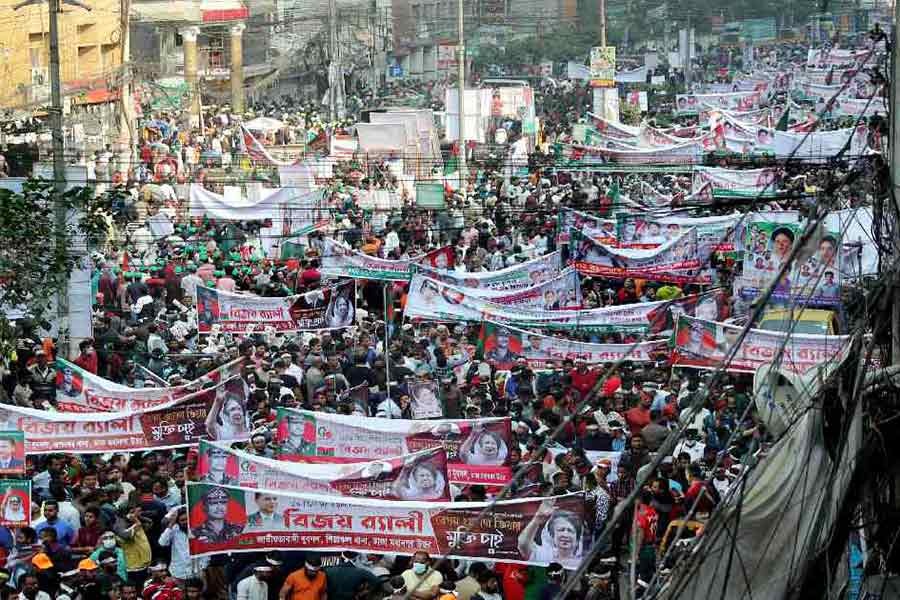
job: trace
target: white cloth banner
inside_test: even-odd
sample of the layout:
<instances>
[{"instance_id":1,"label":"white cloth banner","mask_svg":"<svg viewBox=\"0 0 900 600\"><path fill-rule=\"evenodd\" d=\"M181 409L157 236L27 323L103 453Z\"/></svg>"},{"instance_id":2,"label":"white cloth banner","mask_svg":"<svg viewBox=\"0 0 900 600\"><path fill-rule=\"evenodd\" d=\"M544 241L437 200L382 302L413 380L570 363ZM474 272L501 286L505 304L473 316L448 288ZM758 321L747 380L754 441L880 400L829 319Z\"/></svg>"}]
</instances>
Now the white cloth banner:
<instances>
[{"instance_id":1,"label":"white cloth banner","mask_svg":"<svg viewBox=\"0 0 900 600\"><path fill-rule=\"evenodd\" d=\"M438 269L425 265L417 265L417 270L430 278L460 287L501 290L516 290L530 287L549 280L557 276L561 267L560 253L556 251L520 264L494 271L472 272L461 272Z\"/></svg>"}]
</instances>

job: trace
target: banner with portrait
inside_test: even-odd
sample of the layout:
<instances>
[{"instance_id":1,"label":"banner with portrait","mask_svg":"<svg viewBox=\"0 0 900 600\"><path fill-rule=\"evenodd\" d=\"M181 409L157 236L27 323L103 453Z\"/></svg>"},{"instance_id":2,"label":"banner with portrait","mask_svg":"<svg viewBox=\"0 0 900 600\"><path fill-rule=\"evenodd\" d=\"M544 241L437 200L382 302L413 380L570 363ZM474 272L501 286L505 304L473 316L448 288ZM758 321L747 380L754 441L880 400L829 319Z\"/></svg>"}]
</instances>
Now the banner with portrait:
<instances>
[{"instance_id":1,"label":"banner with portrait","mask_svg":"<svg viewBox=\"0 0 900 600\"><path fill-rule=\"evenodd\" d=\"M682 284L693 283L706 284L711 283L712 277L704 270L706 265L700 258L697 232L695 228L683 232L680 236L665 243L654 249L623 249L610 247L598 243L582 234L577 230L572 230L570 247L572 263L582 275L594 276L609 279L641 278L653 281Z\"/></svg>"},{"instance_id":2,"label":"banner with portrait","mask_svg":"<svg viewBox=\"0 0 900 600\"><path fill-rule=\"evenodd\" d=\"M257 490L190 482L187 486L190 552L193 557L228 552L253 552L274 550L341 551L410 555L422 550L435 557L498 561L543 566L555 561L573 570L588 553L591 539L583 493L539 499L506 500L495 503L471 503L389 502L368 498L330 498L316 495L279 493L275 495L279 513L277 518L259 523L250 521Z\"/></svg>"},{"instance_id":3,"label":"banner with portrait","mask_svg":"<svg viewBox=\"0 0 900 600\"><path fill-rule=\"evenodd\" d=\"M509 418L498 418L467 420L433 420L425 421L397 419L367 418L284 408L278 407L277 412L276 431L277 453L278 459L305 462L338 463L378 460L395 457L441 446L447 451L449 482L465 485L479 484L496 486L506 484L512 477L509 454L511 447L511 426Z\"/></svg>"},{"instance_id":4,"label":"banner with portrait","mask_svg":"<svg viewBox=\"0 0 900 600\"><path fill-rule=\"evenodd\" d=\"M305 493L324 495L378 498L387 500L450 501L450 494L446 452L441 446L419 452L375 461L340 464L314 464L271 459L231 448L229 444L200 440L197 473L199 482L221 485L234 485L261 490L255 501L258 515L250 521L271 519L275 508L270 494L276 492Z\"/></svg>"},{"instance_id":5,"label":"banner with portrait","mask_svg":"<svg viewBox=\"0 0 900 600\"><path fill-rule=\"evenodd\" d=\"M531 365L544 367L547 363L560 363L565 360L583 359L589 364L613 363L621 360L629 362L650 362L667 359L668 353L667 340L652 341L635 344L617 344L591 343L542 335L536 332L523 330L488 321L482 325L479 338L479 350L484 360L494 365L500 370L509 370L518 362L523 361Z\"/></svg>"},{"instance_id":6,"label":"banner with portrait","mask_svg":"<svg viewBox=\"0 0 900 600\"><path fill-rule=\"evenodd\" d=\"M30 526L31 522L31 492L32 482L28 480L21 480L5 479L0 481L0 526L12 529Z\"/></svg>"},{"instance_id":7,"label":"banner with portrait","mask_svg":"<svg viewBox=\"0 0 900 600\"><path fill-rule=\"evenodd\" d=\"M0 476L25 476L25 448L24 433L21 431L0 431Z\"/></svg>"},{"instance_id":8,"label":"banner with portrait","mask_svg":"<svg viewBox=\"0 0 900 600\"><path fill-rule=\"evenodd\" d=\"M604 219L566 207L560 207L558 230L558 243L568 243L571 229L579 229L584 234L601 243L609 245L616 245L617 241L616 219Z\"/></svg>"},{"instance_id":9,"label":"banner with portrait","mask_svg":"<svg viewBox=\"0 0 900 600\"><path fill-rule=\"evenodd\" d=\"M560 253L556 251L540 257L509 267L495 271L490 271L466 273L459 273L431 267L425 264L416 265L416 271L420 272L433 279L457 286L467 288L502 290L513 290L531 287L550 280L558 276L561 266Z\"/></svg>"},{"instance_id":10,"label":"banner with portrait","mask_svg":"<svg viewBox=\"0 0 900 600\"><path fill-rule=\"evenodd\" d=\"M477 321L485 314L500 314L503 321L515 321L520 318L527 321L551 318L554 312L568 307L577 308L581 303L581 290L577 272L573 269L567 269L562 276L550 281L528 288L511 291L488 290L457 287L428 278L421 274L415 275L411 281L404 313L406 317L458 321L462 320ZM578 311L568 310L562 312L569 313Z\"/></svg>"},{"instance_id":11,"label":"banner with portrait","mask_svg":"<svg viewBox=\"0 0 900 600\"><path fill-rule=\"evenodd\" d=\"M407 318L457 322L479 322L487 319L531 329L585 330L600 331L645 330L648 326L647 315L656 308L654 303L643 303L632 306L613 306L584 310L554 310L562 301L567 304L581 300L573 298L574 290L568 289L569 296L562 296L558 289L539 289L539 298L547 309L534 309L504 305L468 295L468 288L458 288L417 274L411 281L404 314Z\"/></svg>"},{"instance_id":12,"label":"banner with portrait","mask_svg":"<svg viewBox=\"0 0 900 600\"><path fill-rule=\"evenodd\" d=\"M245 440L249 438L250 427L247 403L249 388L240 376L232 378L183 397L173 404L160 408L130 412L61 413L7 405L0 408L0 430L20 430L25 433L25 454L69 453L86 454L173 448L194 445L203 437L218 440Z\"/></svg>"},{"instance_id":13,"label":"banner with portrait","mask_svg":"<svg viewBox=\"0 0 900 600\"><path fill-rule=\"evenodd\" d=\"M741 344L733 359L724 369L730 372L755 373L758 368L769 363L778 356L780 349L784 345L781 369L800 374L835 359L839 354L849 348L851 336L836 336L792 334L756 329L752 329ZM684 316L680 316L673 335L672 366L691 367L702 369L716 369L721 367L724 360L738 340L743 327Z\"/></svg>"},{"instance_id":14,"label":"banner with portrait","mask_svg":"<svg viewBox=\"0 0 900 600\"><path fill-rule=\"evenodd\" d=\"M442 418L444 414L442 403L439 395L438 382L434 381L418 381L408 383L408 389L410 396L410 401L411 415L413 419L427 419Z\"/></svg>"},{"instance_id":15,"label":"banner with portrait","mask_svg":"<svg viewBox=\"0 0 900 600\"><path fill-rule=\"evenodd\" d=\"M692 191L697 191L708 184L714 197L749 196L759 196L772 197L777 195L778 188L779 174L777 169L769 168L742 170L714 167L698 167L694 169L692 184Z\"/></svg>"},{"instance_id":16,"label":"banner with portrait","mask_svg":"<svg viewBox=\"0 0 900 600\"><path fill-rule=\"evenodd\" d=\"M733 253L737 247L738 234L736 229L741 220L741 214L696 218L684 217L664 217L658 218L651 215L619 214L617 218L617 228L620 248L653 249L678 238L687 230L695 229L697 234L699 260L704 264L708 263L711 255L716 252Z\"/></svg>"},{"instance_id":17,"label":"banner with portrait","mask_svg":"<svg viewBox=\"0 0 900 600\"><path fill-rule=\"evenodd\" d=\"M801 303L814 306L837 306L841 299L841 267L842 259L840 231L826 231L812 243L818 245L802 253L807 257L794 262L776 286L771 299L777 303ZM781 222L767 219L767 214L754 215L745 229L743 270L741 276L735 279L735 291L747 300L751 300L764 292L787 260L805 228L804 222Z\"/></svg>"},{"instance_id":18,"label":"banner with portrait","mask_svg":"<svg viewBox=\"0 0 900 600\"><path fill-rule=\"evenodd\" d=\"M760 91L748 91L744 92L715 93L707 94L677 94L674 115L685 115L698 114L703 108L713 108L721 110L746 112L758 109L761 95Z\"/></svg>"},{"instance_id":19,"label":"banner with portrait","mask_svg":"<svg viewBox=\"0 0 900 600\"><path fill-rule=\"evenodd\" d=\"M190 382L179 386L134 388L119 384L94 374L62 358L57 358L55 362L57 411L68 413L115 412L139 412L171 404L188 395L199 391L210 384L215 384L239 374L244 364L244 359L240 358L221 366Z\"/></svg>"},{"instance_id":20,"label":"banner with portrait","mask_svg":"<svg viewBox=\"0 0 900 600\"><path fill-rule=\"evenodd\" d=\"M422 265L436 269L452 269L455 263L455 255L453 247L443 247L418 257L406 260L390 260L368 255L348 248L327 237L323 242L323 250L320 270L323 276L332 277L343 277L389 281L408 281L415 270L415 265Z\"/></svg>"}]
</instances>

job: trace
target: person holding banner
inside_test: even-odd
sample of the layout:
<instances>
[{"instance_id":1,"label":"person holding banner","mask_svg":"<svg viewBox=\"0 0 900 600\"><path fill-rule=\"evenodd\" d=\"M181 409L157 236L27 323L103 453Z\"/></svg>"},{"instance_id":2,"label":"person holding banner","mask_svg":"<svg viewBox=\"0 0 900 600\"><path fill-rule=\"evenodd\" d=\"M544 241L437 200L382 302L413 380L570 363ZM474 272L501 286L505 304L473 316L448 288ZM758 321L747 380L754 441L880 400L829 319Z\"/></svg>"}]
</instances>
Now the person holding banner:
<instances>
[{"instance_id":1,"label":"person holding banner","mask_svg":"<svg viewBox=\"0 0 900 600\"><path fill-rule=\"evenodd\" d=\"M350 326L355 322L356 312L352 295L355 293L355 286L344 286L336 289L333 293L332 301L327 310L326 315L326 326L331 329L336 329Z\"/></svg>"}]
</instances>

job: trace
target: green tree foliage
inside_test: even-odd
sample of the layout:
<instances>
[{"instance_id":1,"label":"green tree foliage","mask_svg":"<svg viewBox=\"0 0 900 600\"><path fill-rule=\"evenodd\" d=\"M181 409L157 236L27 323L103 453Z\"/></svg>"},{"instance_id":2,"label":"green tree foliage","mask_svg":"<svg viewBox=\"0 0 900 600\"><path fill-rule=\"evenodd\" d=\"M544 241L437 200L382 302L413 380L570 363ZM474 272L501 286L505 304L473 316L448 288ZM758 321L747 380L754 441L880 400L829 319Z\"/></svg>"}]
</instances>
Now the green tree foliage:
<instances>
[{"instance_id":1,"label":"green tree foliage","mask_svg":"<svg viewBox=\"0 0 900 600\"><path fill-rule=\"evenodd\" d=\"M89 260L86 255L89 248L94 247L105 238L107 231L105 212L108 202L107 197L95 198L92 188L75 188L62 194L58 193L52 184L43 180L29 180L24 185L22 194L0 189L0 237L3 241L0 251L0 306L13 307L25 306L38 320L45 316L54 296L66 286L69 277L79 260ZM0 349L6 350L12 331L4 315L0 314ZM64 228L56 229L55 207L64 207L69 217Z\"/></svg>"}]
</instances>

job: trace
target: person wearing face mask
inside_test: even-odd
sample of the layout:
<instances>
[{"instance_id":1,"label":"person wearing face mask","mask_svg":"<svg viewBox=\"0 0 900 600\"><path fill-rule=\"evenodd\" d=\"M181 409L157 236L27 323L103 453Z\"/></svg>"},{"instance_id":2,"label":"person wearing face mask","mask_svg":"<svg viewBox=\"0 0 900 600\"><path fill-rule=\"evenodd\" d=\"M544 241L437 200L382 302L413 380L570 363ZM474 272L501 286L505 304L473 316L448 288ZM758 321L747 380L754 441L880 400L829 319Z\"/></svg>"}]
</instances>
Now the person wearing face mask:
<instances>
[{"instance_id":1,"label":"person wearing face mask","mask_svg":"<svg viewBox=\"0 0 900 600\"><path fill-rule=\"evenodd\" d=\"M171 558L169 569L171 576L179 583L195 577L199 577L209 561L207 557L192 559L188 545L188 518L186 508L182 507L168 512L164 520L165 529L159 539L160 546L167 546L171 548Z\"/></svg>"},{"instance_id":2,"label":"person wearing face mask","mask_svg":"<svg viewBox=\"0 0 900 600\"><path fill-rule=\"evenodd\" d=\"M328 600L326 575L321 569L321 558L317 555L308 555L305 560L304 567L293 572L286 580L279 593L279 600Z\"/></svg>"},{"instance_id":3,"label":"person wearing face mask","mask_svg":"<svg viewBox=\"0 0 900 600\"><path fill-rule=\"evenodd\" d=\"M439 595L439 587L443 580L443 576L438 570L430 570L431 560L429 554L423 550L415 553L411 567L401 574L412 598L419 600L433 600Z\"/></svg>"},{"instance_id":4,"label":"person wearing face mask","mask_svg":"<svg viewBox=\"0 0 900 600\"><path fill-rule=\"evenodd\" d=\"M102 564L101 554L107 556L112 555L116 558L116 575L123 581L128 581L128 576L125 556L122 549L118 547L115 534L111 531L107 531L100 535L100 543L98 548L91 553L90 558L95 561Z\"/></svg>"},{"instance_id":5,"label":"person wearing face mask","mask_svg":"<svg viewBox=\"0 0 900 600\"><path fill-rule=\"evenodd\" d=\"M378 580L371 572L358 566L359 556L357 552L345 551L341 555L340 563L334 567L330 567L325 570L327 581L327 593L329 600L352 600L356 591L362 583L367 583L371 587L376 586Z\"/></svg>"}]
</instances>

